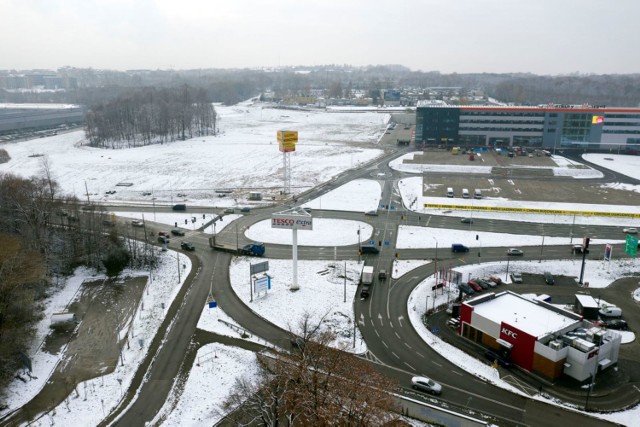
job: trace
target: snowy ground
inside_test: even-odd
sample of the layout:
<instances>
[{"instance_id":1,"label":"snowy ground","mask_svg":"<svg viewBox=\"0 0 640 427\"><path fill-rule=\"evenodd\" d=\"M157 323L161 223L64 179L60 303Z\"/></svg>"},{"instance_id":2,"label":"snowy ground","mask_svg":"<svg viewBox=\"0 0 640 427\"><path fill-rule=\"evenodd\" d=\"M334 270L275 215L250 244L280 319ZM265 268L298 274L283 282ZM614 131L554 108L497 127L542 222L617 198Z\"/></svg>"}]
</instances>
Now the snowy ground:
<instances>
[{"instance_id":1,"label":"snowy ground","mask_svg":"<svg viewBox=\"0 0 640 427\"><path fill-rule=\"evenodd\" d=\"M349 147L344 142L376 142L384 129L389 115L370 113L359 114L302 112L261 108L250 103L232 107L218 107L222 135L156 146L116 151L95 150L82 145L82 134L77 132L13 144L0 145L8 151L13 160L0 166L0 171L28 176L39 173L43 157L28 157L46 153L55 177L67 193L83 194L86 182L90 192L103 201L105 191L114 189L117 182L133 182L133 187L117 187L116 201L142 200L141 191L153 191L157 203L176 203L178 190L188 191L186 204L228 206L238 203L232 199L216 197L212 189L223 187L281 186L282 155L276 150L275 132L283 128L300 130L300 141L297 152L292 155L293 185L303 188L315 185L346 169L367 161L380 154L380 150ZM249 303L248 258L238 258L233 264L230 272L233 288L251 309L269 321L294 331L301 316L307 311L317 316L327 313L344 342L357 353L366 349L357 330L355 350L352 339L353 312L352 306L360 264L347 262L348 277L345 302L344 281L339 270L344 270L344 262L324 261L300 261L298 280L301 290L289 292L292 274L290 261L269 260L274 287ZM238 375L255 376L254 354L218 345L200 348L198 360L181 394L174 392L160 414L168 416L165 425L195 425L215 423L220 417L220 404ZM38 424L96 425L120 398L145 350L134 345L124 353L126 364L111 374L78 386L79 395L75 394ZM141 337L146 345L164 316L159 303L169 305L180 285L176 277L175 252L165 252L167 268L154 275L154 285L144 297L146 310L134 317L135 340ZM377 181L358 180L308 203L311 208L365 212L377 208L380 198L380 185ZM414 292L408 302L413 322L427 343L451 359L489 380L507 387L485 363L470 361L419 326L433 278L427 278ZM50 355L34 352L34 365L38 376L26 384L15 382L9 392L10 411L36 394L59 359L59 355ZM588 261L585 274L592 287L604 287L620 275L636 267L631 260L614 260L610 268L597 261ZM332 225L322 233L300 231L297 236L311 246L338 246L342 234L352 235L341 244L356 244L353 226L326 222ZM436 239L443 248L452 231L402 226L398 247L414 247L418 238L420 247L434 247ZM237 337L239 333L218 320L234 323L222 310L204 308L198 327ZM72 301L81 282L91 272L80 271L46 304L52 311L59 311ZM572 224L611 224L611 219L554 215L518 215L518 220ZM421 177L401 180L399 187L406 206L421 194ZM482 232L482 243L488 246L517 246L522 245L522 236L503 235L497 236ZM155 221L172 226L188 219L187 230L201 226L202 217L192 224L188 214L156 214ZM506 264L461 266L462 275L482 275L504 271ZM394 263L392 275L396 279L429 260L401 260ZM510 270L537 272L544 270L547 263L511 261ZM640 415L640 408L602 417L629 425ZM250 238L271 242L271 228L257 225L250 227ZM575 261L553 261L553 273L575 275ZM514 219L514 214L483 213L474 212L473 217ZM34 344L34 350L42 342L49 326L44 320ZM633 157L627 173L639 179L638 157ZM614 160L616 171L627 161L608 154ZM454 211L445 214L462 217L471 216L468 211ZM217 231L231 222L230 216L217 223ZM637 225L622 219L614 219L617 225ZM558 169L570 170L558 159ZM328 220L315 220L319 228ZM531 245L539 244L534 235ZM640 299L640 288L634 297Z\"/></svg>"}]
</instances>

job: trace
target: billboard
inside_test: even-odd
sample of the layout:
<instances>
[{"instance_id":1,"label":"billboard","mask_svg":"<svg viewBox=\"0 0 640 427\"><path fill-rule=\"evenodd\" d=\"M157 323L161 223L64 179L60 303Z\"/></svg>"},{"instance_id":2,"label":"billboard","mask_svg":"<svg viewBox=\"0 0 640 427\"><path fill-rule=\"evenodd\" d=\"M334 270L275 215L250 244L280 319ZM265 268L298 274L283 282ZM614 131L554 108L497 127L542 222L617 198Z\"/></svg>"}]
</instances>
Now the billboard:
<instances>
[{"instance_id":1,"label":"billboard","mask_svg":"<svg viewBox=\"0 0 640 427\"><path fill-rule=\"evenodd\" d=\"M592 119L592 124L603 124L604 122L604 116L593 116Z\"/></svg>"},{"instance_id":2,"label":"billboard","mask_svg":"<svg viewBox=\"0 0 640 427\"><path fill-rule=\"evenodd\" d=\"M610 261L611 260L612 252L612 245L610 244L606 244L605 249L604 256L604 260Z\"/></svg>"},{"instance_id":3,"label":"billboard","mask_svg":"<svg viewBox=\"0 0 640 427\"><path fill-rule=\"evenodd\" d=\"M280 130L282 131L277 131L277 136L279 151L284 152L291 152L295 151L295 146L298 141L298 131L286 131Z\"/></svg>"},{"instance_id":4,"label":"billboard","mask_svg":"<svg viewBox=\"0 0 640 427\"><path fill-rule=\"evenodd\" d=\"M286 131L280 130L282 131L277 131L277 138L278 142L283 143L288 143L286 142L294 143L294 144L298 142L298 131Z\"/></svg>"},{"instance_id":5,"label":"billboard","mask_svg":"<svg viewBox=\"0 0 640 427\"><path fill-rule=\"evenodd\" d=\"M272 223L271 228L306 230L313 230L312 218L311 215L307 216L291 214L283 214L273 213L271 220Z\"/></svg>"},{"instance_id":6,"label":"billboard","mask_svg":"<svg viewBox=\"0 0 640 427\"><path fill-rule=\"evenodd\" d=\"M627 233L626 239L624 252L633 257L635 257L637 253L638 245L638 239L628 234Z\"/></svg>"}]
</instances>

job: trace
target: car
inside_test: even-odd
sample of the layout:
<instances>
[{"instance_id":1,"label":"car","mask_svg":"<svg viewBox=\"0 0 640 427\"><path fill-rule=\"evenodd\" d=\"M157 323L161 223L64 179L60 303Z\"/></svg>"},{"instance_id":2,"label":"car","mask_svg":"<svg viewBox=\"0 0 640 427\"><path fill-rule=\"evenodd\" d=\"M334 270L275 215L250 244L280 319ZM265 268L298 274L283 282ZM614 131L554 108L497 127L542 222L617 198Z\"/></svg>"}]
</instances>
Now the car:
<instances>
[{"instance_id":1,"label":"car","mask_svg":"<svg viewBox=\"0 0 640 427\"><path fill-rule=\"evenodd\" d=\"M442 390L442 386L431 379L427 377L417 376L411 379L412 388L418 390L430 393L436 395L441 394Z\"/></svg>"},{"instance_id":2,"label":"car","mask_svg":"<svg viewBox=\"0 0 640 427\"><path fill-rule=\"evenodd\" d=\"M575 244L572 248L572 253L575 254L587 254L589 253L589 249L586 249L580 244L576 245Z\"/></svg>"},{"instance_id":3,"label":"car","mask_svg":"<svg viewBox=\"0 0 640 427\"><path fill-rule=\"evenodd\" d=\"M312 212L312 208L310 207L304 207L303 210L308 213L311 213Z\"/></svg>"},{"instance_id":4,"label":"car","mask_svg":"<svg viewBox=\"0 0 640 427\"><path fill-rule=\"evenodd\" d=\"M242 207L240 210L240 212L244 213L248 213L250 212L250 208L248 207Z\"/></svg>"},{"instance_id":5,"label":"car","mask_svg":"<svg viewBox=\"0 0 640 427\"><path fill-rule=\"evenodd\" d=\"M372 211L368 211L364 213L367 216L378 216L378 214L377 210L370 210Z\"/></svg>"},{"instance_id":6,"label":"car","mask_svg":"<svg viewBox=\"0 0 640 427\"><path fill-rule=\"evenodd\" d=\"M158 236L162 236L169 237L170 235L170 233L165 231L159 231L158 234Z\"/></svg>"},{"instance_id":7,"label":"car","mask_svg":"<svg viewBox=\"0 0 640 427\"><path fill-rule=\"evenodd\" d=\"M480 292L484 289L474 281L472 280L471 280L467 282L468 286L469 286L476 292Z\"/></svg>"},{"instance_id":8,"label":"car","mask_svg":"<svg viewBox=\"0 0 640 427\"><path fill-rule=\"evenodd\" d=\"M195 250L195 246L191 243L186 241L182 241L184 242L181 242L181 248L184 250L189 251L193 251Z\"/></svg>"},{"instance_id":9,"label":"car","mask_svg":"<svg viewBox=\"0 0 640 427\"><path fill-rule=\"evenodd\" d=\"M144 226L144 222L140 220L132 220L131 223L132 226L135 227L142 227Z\"/></svg>"},{"instance_id":10,"label":"car","mask_svg":"<svg viewBox=\"0 0 640 427\"><path fill-rule=\"evenodd\" d=\"M290 339L290 341L292 348L299 351L303 351L305 346L305 341L303 338L299 337L295 337Z\"/></svg>"},{"instance_id":11,"label":"car","mask_svg":"<svg viewBox=\"0 0 640 427\"><path fill-rule=\"evenodd\" d=\"M224 213L227 214L233 214L235 212L234 208L228 208L224 210Z\"/></svg>"},{"instance_id":12,"label":"car","mask_svg":"<svg viewBox=\"0 0 640 427\"><path fill-rule=\"evenodd\" d=\"M512 365L510 361L496 353L496 352L489 350L488 349L485 353L485 358L486 358L492 362L496 362L497 360L498 365L499 365L505 368L510 368Z\"/></svg>"},{"instance_id":13,"label":"car","mask_svg":"<svg viewBox=\"0 0 640 427\"><path fill-rule=\"evenodd\" d=\"M364 254L377 254L379 253L379 249L375 246L371 245L362 245L361 248L361 253Z\"/></svg>"},{"instance_id":14,"label":"car","mask_svg":"<svg viewBox=\"0 0 640 427\"><path fill-rule=\"evenodd\" d=\"M475 278L477 279L473 279L482 289L486 289L485 290L495 286L493 283L483 279Z\"/></svg>"},{"instance_id":15,"label":"car","mask_svg":"<svg viewBox=\"0 0 640 427\"><path fill-rule=\"evenodd\" d=\"M381 280L386 280L387 278L387 271L384 269L380 269L378 275L378 279Z\"/></svg>"},{"instance_id":16,"label":"car","mask_svg":"<svg viewBox=\"0 0 640 427\"><path fill-rule=\"evenodd\" d=\"M168 244L170 243L170 239L168 237L164 236L158 236L158 242L162 244Z\"/></svg>"},{"instance_id":17,"label":"car","mask_svg":"<svg viewBox=\"0 0 640 427\"><path fill-rule=\"evenodd\" d=\"M460 222L462 223L469 224L473 224L473 222L474 222L472 218L462 218Z\"/></svg>"},{"instance_id":18,"label":"car","mask_svg":"<svg viewBox=\"0 0 640 427\"><path fill-rule=\"evenodd\" d=\"M173 205L172 210L177 211L185 211L186 209L186 205L184 204L175 204L177 205Z\"/></svg>"},{"instance_id":19,"label":"car","mask_svg":"<svg viewBox=\"0 0 640 427\"><path fill-rule=\"evenodd\" d=\"M549 285L554 285L554 278L552 274L550 272L546 271L544 274L545 283Z\"/></svg>"},{"instance_id":20,"label":"car","mask_svg":"<svg viewBox=\"0 0 640 427\"><path fill-rule=\"evenodd\" d=\"M511 248L507 250L507 255L512 256L522 256L524 255L524 251L521 250L516 248Z\"/></svg>"},{"instance_id":21,"label":"car","mask_svg":"<svg viewBox=\"0 0 640 427\"><path fill-rule=\"evenodd\" d=\"M175 228L171 230L171 234L175 236L184 236L185 234L186 233L182 230L177 228Z\"/></svg>"},{"instance_id":22,"label":"car","mask_svg":"<svg viewBox=\"0 0 640 427\"><path fill-rule=\"evenodd\" d=\"M179 193L178 192L177 197L187 197L187 194L183 193Z\"/></svg>"},{"instance_id":23,"label":"car","mask_svg":"<svg viewBox=\"0 0 640 427\"><path fill-rule=\"evenodd\" d=\"M513 283L523 283L523 281L521 273L511 273L511 278Z\"/></svg>"},{"instance_id":24,"label":"car","mask_svg":"<svg viewBox=\"0 0 640 427\"><path fill-rule=\"evenodd\" d=\"M489 277L489 281L493 282L494 284L498 285L502 284L502 279L500 277L493 275Z\"/></svg>"},{"instance_id":25,"label":"car","mask_svg":"<svg viewBox=\"0 0 640 427\"><path fill-rule=\"evenodd\" d=\"M464 293L468 295L472 295L476 293L475 292L468 284L464 283L460 283L459 285L458 283L458 288Z\"/></svg>"},{"instance_id":26,"label":"car","mask_svg":"<svg viewBox=\"0 0 640 427\"><path fill-rule=\"evenodd\" d=\"M610 320L607 320L603 322L603 326L609 329L622 330L628 330L628 327L627 322L621 319L614 319Z\"/></svg>"},{"instance_id":27,"label":"car","mask_svg":"<svg viewBox=\"0 0 640 427\"><path fill-rule=\"evenodd\" d=\"M610 305L602 305L599 311L599 315L603 318L617 317L621 317L622 315L622 309L616 306Z\"/></svg>"},{"instance_id":28,"label":"car","mask_svg":"<svg viewBox=\"0 0 640 427\"><path fill-rule=\"evenodd\" d=\"M624 228L623 231L624 233L631 234L637 234L638 232L637 228L633 227L629 227L631 228Z\"/></svg>"},{"instance_id":29,"label":"car","mask_svg":"<svg viewBox=\"0 0 640 427\"><path fill-rule=\"evenodd\" d=\"M459 252L469 252L469 248L466 246L462 244L458 243L451 244L452 252L456 253Z\"/></svg>"},{"instance_id":30,"label":"car","mask_svg":"<svg viewBox=\"0 0 640 427\"><path fill-rule=\"evenodd\" d=\"M144 192L143 191L142 196L149 196L153 194L150 192Z\"/></svg>"}]
</instances>

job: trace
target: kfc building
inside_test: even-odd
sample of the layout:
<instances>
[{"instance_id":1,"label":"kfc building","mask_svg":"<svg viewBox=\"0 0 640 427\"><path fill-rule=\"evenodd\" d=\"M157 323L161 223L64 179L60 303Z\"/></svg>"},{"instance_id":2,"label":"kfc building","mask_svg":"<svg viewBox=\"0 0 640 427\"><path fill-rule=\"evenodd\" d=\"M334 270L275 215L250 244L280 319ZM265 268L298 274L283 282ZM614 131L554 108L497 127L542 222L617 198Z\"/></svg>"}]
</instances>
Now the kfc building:
<instances>
[{"instance_id":1,"label":"kfc building","mask_svg":"<svg viewBox=\"0 0 640 427\"><path fill-rule=\"evenodd\" d=\"M460 314L460 334L466 338L494 351L521 368L553 380L564 374L583 382L596 373L617 363L621 338L620 334L597 327L577 314L556 307L543 301L528 299L509 291L496 294L490 293L462 303Z\"/></svg>"}]
</instances>

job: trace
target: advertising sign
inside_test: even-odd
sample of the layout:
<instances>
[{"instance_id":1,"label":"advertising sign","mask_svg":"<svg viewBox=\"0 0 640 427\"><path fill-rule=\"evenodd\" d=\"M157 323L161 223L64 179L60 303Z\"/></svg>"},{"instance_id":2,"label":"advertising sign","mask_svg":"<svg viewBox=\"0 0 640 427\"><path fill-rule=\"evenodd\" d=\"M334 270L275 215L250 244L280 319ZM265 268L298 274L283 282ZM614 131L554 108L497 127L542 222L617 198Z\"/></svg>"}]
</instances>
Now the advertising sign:
<instances>
[{"instance_id":1,"label":"advertising sign","mask_svg":"<svg viewBox=\"0 0 640 427\"><path fill-rule=\"evenodd\" d=\"M313 219L310 215L308 216L299 215L291 214L282 214L274 213L271 218L272 224L272 228L290 229L291 230L295 229L300 230L313 230Z\"/></svg>"},{"instance_id":2,"label":"advertising sign","mask_svg":"<svg viewBox=\"0 0 640 427\"><path fill-rule=\"evenodd\" d=\"M277 139L279 143L292 143L294 144L298 142L298 131L284 131L282 130L277 132Z\"/></svg>"},{"instance_id":3,"label":"advertising sign","mask_svg":"<svg viewBox=\"0 0 640 427\"><path fill-rule=\"evenodd\" d=\"M627 234L626 238L625 251L628 255L635 257L637 253L638 243L638 239L628 234Z\"/></svg>"},{"instance_id":4,"label":"advertising sign","mask_svg":"<svg viewBox=\"0 0 640 427\"><path fill-rule=\"evenodd\" d=\"M603 124L604 122L604 116L593 116L592 119L592 124Z\"/></svg>"},{"instance_id":5,"label":"advertising sign","mask_svg":"<svg viewBox=\"0 0 640 427\"><path fill-rule=\"evenodd\" d=\"M291 152L295 151L295 142L280 142L278 143L279 151L284 152Z\"/></svg>"},{"instance_id":6,"label":"advertising sign","mask_svg":"<svg viewBox=\"0 0 640 427\"><path fill-rule=\"evenodd\" d=\"M604 260L610 261L611 260L612 252L612 245L610 244L606 244L605 249L604 256Z\"/></svg>"},{"instance_id":7,"label":"advertising sign","mask_svg":"<svg viewBox=\"0 0 640 427\"><path fill-rule=\"evenodd\" d=\"M257 293L263 292L267 292L268 289L270 289L270 276L266 275L265 276L255 279L254 284L254 292Z\"/></svg>"}]
</instances>

